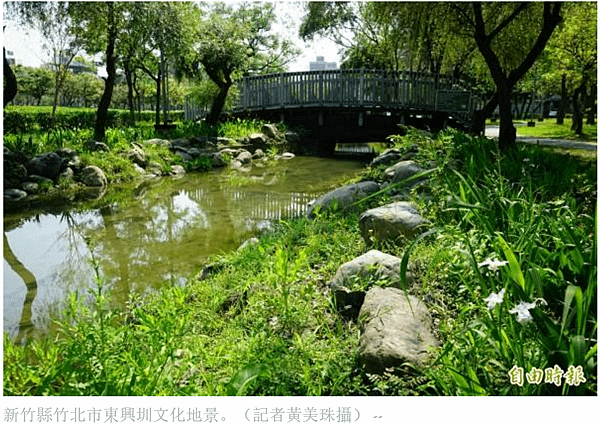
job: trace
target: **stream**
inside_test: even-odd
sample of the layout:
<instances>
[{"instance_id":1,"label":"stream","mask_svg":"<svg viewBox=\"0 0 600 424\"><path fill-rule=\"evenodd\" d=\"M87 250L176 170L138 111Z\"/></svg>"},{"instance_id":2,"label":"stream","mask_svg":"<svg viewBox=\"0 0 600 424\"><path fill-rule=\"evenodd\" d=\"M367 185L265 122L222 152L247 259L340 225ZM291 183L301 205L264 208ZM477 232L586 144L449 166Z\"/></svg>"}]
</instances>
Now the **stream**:
<instances>
[{"instance_id":1,"label":"stream","mask_svg":"<svg viewBox=\"0 0 600 424\"><path fill-rule=\"evenodd\" d=\"M296 157L291 160L280 160L260 168L255 166L248 173L235 173L228 169L217 169L202 173L190 173L179 179L169 177L148 181L133 187L123 199L104 206L53 207L50 212L40 211L4 212L4 256L3 269L4 291L4 330L9 336L23 340L49 331L52 321L65 305L72 292L89 299L91 291L97 290L97 275L101 277L104 290L108 289L118 305L126 303L133 292L142 296L167 284L183 284L201 270L211 256L234 250L245 240L281 219L297 217L305 212L307 203L359 173L365 163L355 159Z\"/></svg>"}]
</instances>

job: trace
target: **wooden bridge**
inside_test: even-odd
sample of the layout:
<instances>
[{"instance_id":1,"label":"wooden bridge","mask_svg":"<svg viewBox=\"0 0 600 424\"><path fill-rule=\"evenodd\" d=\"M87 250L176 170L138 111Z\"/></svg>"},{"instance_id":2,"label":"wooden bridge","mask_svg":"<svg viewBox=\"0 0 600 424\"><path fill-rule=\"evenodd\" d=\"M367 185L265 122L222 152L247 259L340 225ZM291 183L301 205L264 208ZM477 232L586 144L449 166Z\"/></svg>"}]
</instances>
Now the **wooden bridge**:
<instances>
[{"instance_id":1,"label":"wooden bridge","mask_svg":"<svg viewBox=\"0 0 600 424\"><path fill-rule=\"evenodd\" d=\"M468 124L474 110L481 107L477 98L464 82L451 76L418 72L357 69L330 70L260 75L247 77L238 83L239 98L230 116L243 116L302 125L309 130L314 138L342 141L381 141L388 135L398 133L398 124L438 128L448 125L461 127ZM186 119L198 119L208 112L188 101L186 105Z\"/></svg>"}]
</instances>

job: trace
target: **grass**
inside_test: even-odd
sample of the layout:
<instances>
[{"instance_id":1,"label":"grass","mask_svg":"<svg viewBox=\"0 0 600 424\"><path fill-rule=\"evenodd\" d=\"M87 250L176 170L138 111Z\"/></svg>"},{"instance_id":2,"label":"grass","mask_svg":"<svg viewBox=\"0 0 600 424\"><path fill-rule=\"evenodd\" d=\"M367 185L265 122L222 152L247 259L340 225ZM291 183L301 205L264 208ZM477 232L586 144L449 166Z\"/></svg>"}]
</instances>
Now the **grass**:
<instances>
[{"instance_id":1,"label":"grass","mask_svg":"<svg viewBox=\"0 0 600 424\"><path fill-rule=\"evenodd\" d=\"M394 140L400 150L416 143L420 148L415 160L424 164L434 160L438 165L426 187L415 188L410 195L434 224L435 231L408 247L395 243L379 243L374 247L410 261L418 282L408 292L424 299L436 322L436 334L442 345L425 369L393 368L381 376L362 372L357 355L361 324L343 321L334 310L326 285L340 265L368 250L358 231L358 215L333 212L309 221L303 218L280 224L275 232L262 235L259 244L213 258L213 274L182 287L172 286L146 298L132 298L124 310L113 310L99 277L93 305L85 305L74 294L58 335L19 346L4 336L4 395L338 395L597 395L596 165L522 144L509 154L501 153L493 141L450 131L432 137L413 131ZM370 206L386 202L387 192L370 199ZM380 178L382 171L374 168L364 178ZM530 308L518 316L516 306Z\"/></svg>"},{"instance_id":2,"label":"grass","mask_svg":"<svg viewBox=\"0 0 600 424\"><path fill-rule=\"evenodd\" d=\"M571 130L572 118L565 118L564 124L560 125L556 124L556 119L552 118L548 118L541 122L536 120L534 128L526 125L527 121L514 121L517 131L517 136L527 137L559 139L567 140L593 142L597 142L597 125L589 125L584 123L582 136L579 136ZM488 119L487 125L498 125L498 122L492 123Z\"/></svg>"}]
</instances>

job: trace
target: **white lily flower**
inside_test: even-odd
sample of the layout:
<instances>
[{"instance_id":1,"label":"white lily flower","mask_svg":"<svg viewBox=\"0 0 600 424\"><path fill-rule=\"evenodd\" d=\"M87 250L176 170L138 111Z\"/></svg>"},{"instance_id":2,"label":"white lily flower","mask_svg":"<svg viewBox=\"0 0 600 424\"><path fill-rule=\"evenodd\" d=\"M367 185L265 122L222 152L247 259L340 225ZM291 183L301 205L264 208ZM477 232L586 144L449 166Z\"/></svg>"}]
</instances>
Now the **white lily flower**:
<instances>
[{"instance_id":1,"label":"white lily flower","mask_svg":"<svg viewBox=\"0 0 600 424\"><path fill-rule=\"evenodd\" d=\"M517 318L516 316L517 321L523 325L533 320L533 318L529 310L534 308L537 306L535 302L533 303L525 302L521 302L508 312L512 314L517 313Z\"/></svg>"},{"instance_id":2,"label":"white lily flower","mask_svg":"<svg viewBox=\"0 0 600 424\"><path fill-rule=\"evenodd\" d=\"M502 303L505 290L506 289L501 289L499 293L493 293L488 296L484 301L487 302L487 308L491 310L498 304Z\"/></svg>"},{"instance_id":3,"label":"white lily flower","mask_svg":"<svg viewBox=\"0 0 600 424\"><path fill-rule=\"evenodd\" d=\"M496 272L499 268L508 264L508 261L500 261L495 259L487 258L486 260L480 263L478 263L478 267L482 267L486 266L492 271Z\"/></svg>"}]
</instances>

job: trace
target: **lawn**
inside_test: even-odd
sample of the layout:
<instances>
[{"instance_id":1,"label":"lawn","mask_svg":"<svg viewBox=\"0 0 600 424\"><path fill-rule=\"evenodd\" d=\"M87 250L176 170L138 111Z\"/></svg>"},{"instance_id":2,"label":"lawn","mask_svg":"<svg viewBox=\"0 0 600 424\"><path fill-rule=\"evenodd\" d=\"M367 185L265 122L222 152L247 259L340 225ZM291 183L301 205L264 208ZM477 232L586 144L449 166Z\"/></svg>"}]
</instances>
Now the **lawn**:
<instances>
[{"instance_id":1,"label":"lawn","mask_svg":"<svg viewBox=\"0 0 600 424\"><path fill-rule=\"evenodd\" d=\"M535 127L528 127L526 121L521 121L515 120L514 124L517 130L517 136L528 137L550 138L555 139L573 140L595 142L597 141L597 125L584 125L583 130L583 136L576 135L571 129L572 122L572 118L565 118L563 125L557 125L555 119L545 119L543 122L535 121ZM493 123L489 121L485 125L499 125L499 122Z\"/></svg>"}]
</instances>

